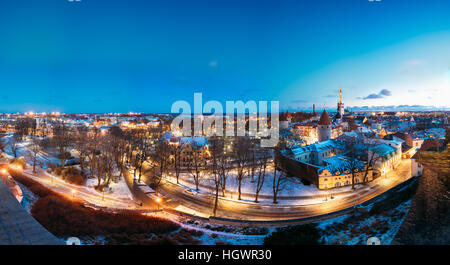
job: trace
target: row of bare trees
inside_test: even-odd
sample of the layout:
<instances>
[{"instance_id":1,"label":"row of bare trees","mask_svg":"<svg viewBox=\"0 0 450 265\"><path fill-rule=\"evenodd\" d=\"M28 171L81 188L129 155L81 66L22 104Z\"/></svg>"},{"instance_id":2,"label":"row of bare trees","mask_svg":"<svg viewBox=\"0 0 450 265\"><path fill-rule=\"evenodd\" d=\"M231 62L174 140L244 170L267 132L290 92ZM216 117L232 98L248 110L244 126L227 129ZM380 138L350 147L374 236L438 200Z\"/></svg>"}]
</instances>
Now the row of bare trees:
<instances>
[{"instance_id":1,"label":"row of bare trees","mask_svg":"<svg viewBox=\"0 0 450 265\"><path fill-rule=\"evenodd\" d=\"M219 196L226 196L227 182L230 176L234 176L237 183L238 200L242 200L242 188L246 181L254 182L254 201L259 203L259 195L264 185L267 176L269 163L272 156L270 148L264 148L260 146L257 140L246 137L237 137L233 143L233 150L231 153L226 151L225 139L222 137L214 136L209 139L209 146L210 156L208 164L211 179L214 186L214 201L213 214L215 215L218 208ZM274 167L273 172L272 186L273 190L273 203L277 203L278 194L281 190L286 179L286 175L282 171L278 171ZM229 174L233 169L236 174ZM197 186L199 180L194 180ZM194 172L198 172L196 168Z\"/></svg>"},{"instance_id":2,"label":"row of bare trees","mask_svg":"<svg viewBox=\"0 0 450 265\"><path fill-rule=\"evenodd\" d=\"M204 173L209 174L214 184L215 201L213 213L217 212L219 196L226 196L228 179L232 176L236 178L238 199L242 200L242 188L246 181L254 182L254 201L259 202L260 193L267 181L268 169L271 156L271 150L267 148L262 148L256 140L246 137L237 137L232 143L232 153L226 146L226 140L222 137L214 136L209 139L209 149L208 158L204 158L204 153L196 151L204 147L195 141L191 141L192 148L191 163L186 167L182 167L182 148L178 145L173 145L161 139L164 130L160 127L154 127L147 129L138 129L123 131L118 126L111 126L107 130L91 129L84 127L70 127L62 123L55 123L52 128L51 147L57 151L61 167L65 167L68 159L72 157L71 150L76 151L82 176L89 176L97 178L97 188L102 189L110 184L113 175L117 172L121 178L127 168L131 169L134 179L140 182L145 175L145 182L155 189L156 194L158 194L160 185L165 175L173 172L178 182L181 172L187 171L194 181L196 188L199 189L201 179ZM41 138L36 137L30 144L29 149L28 160L33 161L33 171L38 163L38 155L49 143ZM274 168L272 183L273 193L273 202L277 204L277 197L283 186L285 175L282 171L278 171ZM16 155L17 148L17 141L11 140L10 147Z\"/></svg>"}]
</instances>

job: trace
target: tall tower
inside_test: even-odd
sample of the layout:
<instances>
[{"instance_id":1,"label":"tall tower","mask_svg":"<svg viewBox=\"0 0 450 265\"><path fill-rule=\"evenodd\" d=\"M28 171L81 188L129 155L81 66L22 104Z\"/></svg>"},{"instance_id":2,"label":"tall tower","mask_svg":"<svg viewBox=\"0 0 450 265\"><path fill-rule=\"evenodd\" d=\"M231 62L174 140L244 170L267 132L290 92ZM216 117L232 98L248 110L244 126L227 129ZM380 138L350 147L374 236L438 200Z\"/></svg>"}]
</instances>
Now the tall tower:
<instances>
[{"instance_id":1,"label":"tall tower","mask_svg":"<svg viewBox=\"0 0 450 265\"><path fill-rule=\"evenodd\" d=\"M318 123L317 131L318 137L318 141L320 142L328 140L332 138L332 130L331 126L332 124L330 119L325 109L322 114Z\"/></svg>"},{"instance_id":2,"label":"tall tower","mask_svg":"<svg viewBox=\"0 0 450 265\"><path fill-rule=\"evenodd\" d=\"M339 102L337 104L337 108L338 118L342 118L344 114L344 104L342 100L342 92L340 88Z\"/></svg>"}]
</instances>

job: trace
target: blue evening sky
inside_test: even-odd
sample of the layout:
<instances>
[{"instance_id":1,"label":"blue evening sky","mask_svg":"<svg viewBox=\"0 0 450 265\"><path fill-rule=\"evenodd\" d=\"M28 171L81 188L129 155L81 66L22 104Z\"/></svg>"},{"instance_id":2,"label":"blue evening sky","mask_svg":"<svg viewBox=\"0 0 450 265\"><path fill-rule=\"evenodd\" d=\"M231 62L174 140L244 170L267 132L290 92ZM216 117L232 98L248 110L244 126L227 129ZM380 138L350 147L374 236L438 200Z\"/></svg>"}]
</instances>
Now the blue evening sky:
<instances>
[{"instance_id":1,"label":"blue evening sky","mask_svg":"<svg viewBox=\"0 0 450 265\"><path fill-rule=\"evenodd\" d=\"M193 92L203 92L203 100L280 100L281 109L297 110L310 108L314 102L317 108L335 107L339 88L343 88L345 106L429 105L450 107L450 0L383 0L379 2L364 0L300 0L286 1L242 0L238 1L190 0L83 0L79 2L64 0L1 0L0 5L0 112L30 111L95 112L170 112L171 104L177 100L193 101Z\"/></svg>"}]
</instances>

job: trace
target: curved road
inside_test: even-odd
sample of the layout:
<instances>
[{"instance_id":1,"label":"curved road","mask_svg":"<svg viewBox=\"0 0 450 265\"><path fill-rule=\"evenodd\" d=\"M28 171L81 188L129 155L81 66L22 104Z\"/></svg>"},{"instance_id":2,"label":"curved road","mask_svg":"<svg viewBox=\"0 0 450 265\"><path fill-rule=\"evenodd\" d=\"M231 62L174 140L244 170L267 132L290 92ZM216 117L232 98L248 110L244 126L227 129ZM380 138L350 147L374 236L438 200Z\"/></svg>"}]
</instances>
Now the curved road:
<instances>
[{"instance_id":1,"label":"curved road","mask_svg":"<svg viewBox=\"0 0 450 265\"><path fill-rule=\"evenodd\" d=\"M216 216L225 218L258 221L276 221L293 219L308 218L331 213L346 209L355 205L360 204L375 197L400 184L407 180L411 177L410 166L410 160L403 160L397 169L386 176L376 180L376 184L371 186L368 190L341 198L317 204L307 205L260 205L258 204L226 199L219 197L219 206ZM167 200L162 207L166 208L170 208L196 215L204 217L211 217L214 203L214 197L209 195L204 194L190 195L185 193L183 187L166 181L161 185L160 192ZM142 180L146 181L145 176Z\"/></svg>"}]
</instances>

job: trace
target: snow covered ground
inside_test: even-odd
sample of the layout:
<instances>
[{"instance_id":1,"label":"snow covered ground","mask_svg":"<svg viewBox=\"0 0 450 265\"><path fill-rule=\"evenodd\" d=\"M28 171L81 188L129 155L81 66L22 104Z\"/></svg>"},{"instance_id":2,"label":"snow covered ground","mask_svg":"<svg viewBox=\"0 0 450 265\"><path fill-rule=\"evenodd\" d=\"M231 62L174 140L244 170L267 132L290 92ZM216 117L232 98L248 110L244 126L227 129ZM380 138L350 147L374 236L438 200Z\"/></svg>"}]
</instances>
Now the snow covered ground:
<instances>
[{"instance_id":1,"label":"snow covered ground","mask_svg":"<svg viewBox=\"0 0 450 265\"><path fill-rule=\"evenodd\" d=\"M38 199L38 197L34 194L25 186L20 183L18 183L23 193L23 198L21 204L24 209L29 213L30 213L33 203L37 201Z\"/></svg>"},{"instance_id":2,"label":"snow covered ground","mask_svg":"<svg viewBox=\"0 0 450 265\"><path fill-rule=\"evenodd\" d=\"M114 194L114 196L118 198L129 199L134 199L123 177L119 179L118 178L117 182L112 181L109 186L110 189L104 194ZM37 166L43 169L47 169L50 164L61 164L61 160L56 157L56 152L47 150L42 150L37 156ZM32 141L31 137L27 137L24 141L17 143L18 148L17 153L17 157L24 157L27 161L29 165L31 162L27 157L28 147ZM13 137L12 133L8 133L3 139L4 143L6 144L5 153L8 158L13 158L13 153L10 146L7 144L11 139ZM95 191L94 187L97 186L97 178L88 178L85 186L90 187ZM51 177L60 178L46 171L45 174ZM31 174L32 172L28 170L33 166L28 165L28 169L25 170ZM117 175L118 175L118 172L113 172Z\"/></svg>"},{"instance_id":3,"label":"snow covered ground","mask_svg":"<svg viewBox=\"0 0 450 265\"><path fill-rule=\"evenodd\" d=\"M412 200L408 200L392 210L390 210L383 214L379 214L371 216L362 216L358 214L349 214L326 220L317 223L322 232L325 244L334 245L355 245L360 244L365 245L369 237L376 237L380 239L382 245L390 245L393 239L397 233L409 209ZM369 211L372 204L364 208Z\"/></svg>"},{"instance_id":4,"label":"snow covered ground","mask_svg":"<svg viewBox=\"0 0 450 265\"><path fill-rule=\"evenodd\" d=\"M44 169L48 168L49 164L60 164L61 160L56 157L56 152L52 151L44 150L37 154L37 163L40 167ZM21 142L17 142L17 157L23 157L27 158L28 147L33 139L31 137L27 137L26 139ZM8 144L13 136L13 134L11 133L7 133L5 137L3 137L3 141L5 145L5 153L12 157L13 157L13 152L10 145Z\"/></svg>"},{"instance_id":5,"label":"snow covered ground","mask_svg":"<svg viewBox=\"0 0 450 265\"><path fill-rule=\"evenodd\" d=\"M117 182L113 181L109 184L109 189L104 193L114 194L115 197L120 198L129 199L133 200L133 197L125 181L124 177L119 177L121 178L118 178ZM86 186L89 187L93 189L97 186L98 182L97 178L88 178L86 182Z\"/></svg>"},{"instance_id":6,"label":"snow covered ground","mask_svg":"<svg viewBox=\"0 0 450 265\"><path fill-rule=\"evenodd\" d=\"M298 178L287 178L283 184L278 197L285 197L277 199L279 204L300 205L306 205L324 203L331 200L332 195L334 200L355 194L351 192L351 186L334 189L330 191L320 190L313 184L307 185L303 184ZM273 200L273 172L268 171L262 188L259 194L259 204L272 204ZM255 192L257 183L256 177L252 183L251 177L246 176L243 180L241 186L241 202L253 203L255 198ZM220 198L232 200L237 200L238 182L236 178L236 171L231 171L227 179L226 188L226 196ZM214 181L211 176L203 175L200 179L198 193L205 194L214 195L215 190L214 185ZM192 175L188 173L181 173L179 177L179 185L183 187L195 190L196 187ZM172 174L165 176L165 180L177 184L176 177ZM363 186L357 185L357 189Z\"/></svg>"},{"instance_id":7,"label":"snow covered ground","mask_svg":"<svg viewBox=\"0 0 450 265\"><path fill-rule=\"evenodd\" d=\"M281 185L279 196L309 196L322 195L346 192L351 190L351 186L336 188L328 191L324 190L319 190L314 184L307 185L303 184L298 178L287 178ZM268 170L264 179L264 183L259 194L262 195L272 196L273 192L272 188L273 180L273 170ZM253 182L250 176L245 176L241 184L241 190L243 194L254 194L256 189L257 181L256 175ZM214 183L213 176L209 176L205 174L202 174L199 181L200 185L199 189L206 191L214 191ZM229 173L226 184L226 188L228 192L237 192L238 188L238 182L236 176L237 172L234 170ZM186 186L196 188L193 179L192 174L188 173L180 173L179 181ZM170 181L176 183L176 179L174 175L166 176Z\"/></svg>"}]
</instances>

